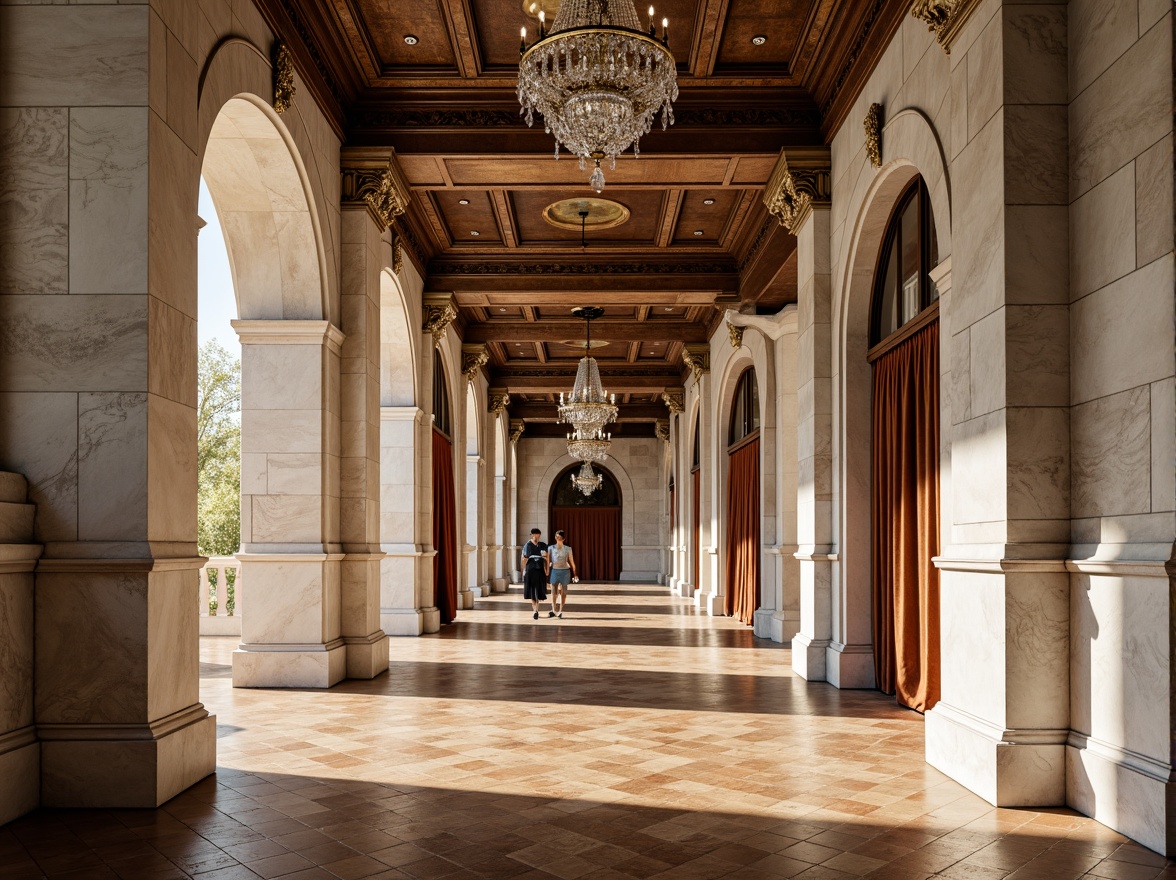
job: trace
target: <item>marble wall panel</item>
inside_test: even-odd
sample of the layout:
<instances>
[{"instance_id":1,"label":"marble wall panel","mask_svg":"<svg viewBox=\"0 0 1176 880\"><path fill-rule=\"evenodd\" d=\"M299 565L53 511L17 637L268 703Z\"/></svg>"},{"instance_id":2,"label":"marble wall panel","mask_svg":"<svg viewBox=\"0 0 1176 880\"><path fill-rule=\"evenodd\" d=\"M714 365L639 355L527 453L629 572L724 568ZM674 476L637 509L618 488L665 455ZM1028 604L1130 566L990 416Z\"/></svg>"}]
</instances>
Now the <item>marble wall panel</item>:
<instances>
[{"instance_id":1,"label":"marble wall panel","mask_svg":"<svg viewBox=\"0 0 1176 880\"><path fill-rule=\"evenodd\" d=\"M971 325L969 334L970 350L969 360L970 372L969 398L972 416L979 416L999 410L1006 405L1006 385L1008 368L1005 337L1006 333L1007 310L1003 308L993 312Z\"/></svg>"},{"instance_id":2,"label":"marble wall panel","mask_svg":"<svg viewBox=\"0 0 1176 880\"><path fill-rule=\"evenodd\" d=\"M1176 336L1176 316L1172 294L1176 280L1173 258L1170 254L1081 299L1072 305L1070 328L1073 357L1073 400L1083 402L1124 389L1160 380L1172 374L1172 341Z\"/></svg>"},{"instance_id":3,"label":"marble wall panel","mask_svg":"<svg viewBox=\"0 0 1176 880\"><path fill-rule=\"evenodd\" d=\"M10 106L119 106L147 104L147 8L132 6L110 7L10 6L5 8L0 35L0 103Z\"/></svg>"},{"instance_id":4,"label":"marble wall panel","mask_svg":"<svg viewBox=\"0 0 1176 880\"><path fill-rule=\"evenodd\" d=\"M28 500L36 505L35 537L40 542L77 540L78 490L78 395L70 393L0 393L0 468L24 475L28 482Z\"/></svg>"},{"instance_id":5,"label":"marble wall panel","mask_svg":"<svg viewBox=\"0 0 1176 880\"><path fill-rule=\"evenodd\" d=\"M282 280L277 233L272 212L224 211L217 210L233 270L234 289L238 291L248 291L248 297L238 297L238 311L241 319L283 319Z\"/></svg>"},{"instance_id":6,"label":"marble wall panel","mask_svg":"<svg viewBox=\"0 0 1176 880\"><path fill-rule=\"evenodd\" d=\"M302 495L317 496L323 494L322 459L320 455L312 453L288 454L272 453L266 456L266 482L268 495Z\"/></svg>"},{"instance_id":7,"label":"marble wall panel","mask_svg":"<svg viewBox=\"0 0 1176 880\"><path fill-rule=\"evenodd\" d=\"M1069 270L1069 209L1064 205L1008 205L1005 209L1005 300L1011 304L1067 304L1070 299Z\"/></svg>"},{"instance_id":8,"label":"marble wall panel","mask_svg":"<svg viewBox=\"0 0 1176 880\"><path fill-rule=\"evenodd\" d=\"M1005 310L1005 353L1007 393L1007 401L1010 406L1066 406L1070 401L1070 384L1069 309L1063 305L1008 306Z\"/></svg>"},{"instance_id":9,"label":"marble wall panel","mask_svg":"<svg viewBox=\"0 0 1176 880\"><path fill-rule=\"evenodd\" d=\"M1071 298L1077 299L1131 272L1136 267L1136 241L1134 164L1128 164L1090 190L1070 206Z\"/></svg>"},{"instance_id":10,"label":"marble wall panel","mask_svg":"<svg viewBox=\"0 0 1176 880\"><path fill-rule=\"evenodd\" d=\"M323 539L323 500L317 496L289 495L252 496L252 529L249 540L258 543L321 543Z\"/></svg>"},{"instance_id":11,"label":"marble wall panel","mask_svg":"<svg viewBox=\"0 0 1176 880\"><path fill-rule=\"evenodd\" d=\"M1145 33L1084 91L1073 95L1069 116L1071 198L1078 198L1166 136L1171 132L1171 83L1172 32L1170 27L1156 26Z\"/></svg>"},{"instance_id":12,"label":"marble wall panel","mask_svg":"<svg viewBox=\"0 0 1176 880\"><path fill-rule=\"evenodd\" d=\"M1068 168L1066 151L1063 147L1067 134L1067 108L1062 105L1011 105L1005 105L1005 199L1007 204L1026 205L1065 205L1068 201Z\"/></svg>"},{"instance_id":13,"label":"marble wall panel","mask_svg":"<svg viewBox=\"0 0 1176 880\"><path fill-rule=\"evenodd\" d=\"M316 453L321 451L323 440L322 414L316 410L267 410L243 409L242 414L242 452L293 453Z\"/></svg>"},{"instance_id":14,"label":"marble wall panel","mask_svg":"<svg viewBox=\"0 0 1176 880\"><path fill-rule=\"evenodd\" d=\"M33 724L34 623L33 575L29 573L0 573L0 735Z\"/></svg>"},{"instance_id":15,"label":"marble wall panel","mask_svg":"<svg viewBox=\"0 0 1176 880\"><path fill-rule=\"evenodd\" d=\"M1137 3L1133 0L1071 0L1068 9L1068 17L1070 50L1068 55L1070 88L1074 95L1079 94L1089 86L1129 49L1137 38Z\"/></svg>"},{"instance_id":16,"label":"marble wall panel","mask_svg":"<svg viewBox=\"0 0 1176 880\"><path fill-rule=\"evenodd\" d=\"M1064 572L1054 573L1010 573L1005 576L1005 634L1006 705L1005 726L1015 729L1059 729L1069 725L1069 681L1068 677L1069 623L1069 578Z\"/></svg>"},{"instance_id":17,"label":"marble wall panel","mask_svg":"<svg viewBox=\"0 0 1176 880\"><path fill-rule=\"evenodd\" d=\"M1004 302L1004 268L1006 264L1003 177L1004 111L998 111L992 121L980 131L954 161L952 167L954 201L953 206L953 289L961 294L953 299L953 326L962 329L991 313Z\"/></svg>"},{"instance_id":18,"label":"marble wall panel","mask_svg":"<svg viewBox=\"0 0 1176 880\"><path fill-rule=\"evenodd\" d=\"M1006 487L1003 481L993 479L993 475L1007 472L1005 411L1001 410L957 424L952 448L953 506L953 522L957 524L999 522L1006 519Z\"/></svg>"},{"instance_id":19,"label":"marble wall panel","mask_svg":"<svg viewBox=\"0 0 1176 880\"><path fill-rule=\"evenodd\" d=\"M148 298L148 392L191 407L197 406L197 326L194 318L153 297Z\"/></svg>"},{"instance_id":20,"label":"marble wall panel","mask_svg":"<svg viewBox=\"0 0 1176 880\"><path fill-rule=\"evenodd\" d=\"M1054 520L1062 524L1054 537L1057 542L1066 543L1069 529L1070 474L1069 411L1065 406L1011 407L1007 410L1006 423L1008 431L1007 450L1007 515L1009 519Z\"/></svg>"},{"instance_id":21,"label":"marble wall panel","mask_svg":"<svg viewBox=\"0 0 1176 880\"><path fill-rule=\"evenodd\" d=\"M320 644L333 637L329 633L329 605L333 601L329 595L330 587L323 563L310 560L275 561L270 559L253 564L245 554L242 574L248 584L242 621L242 641L252 644ZM266 614L249 614L249 606L266 609Z\"/></svg>"},{"instance_id":22,"label":"marble wall panel","mask_svg":"<svg viewBox=\"0 0 1176 880\"><path fill-rule=\"evenodd\" d=\"M241 495L263 495L268 493L268 456L264 453L249 453L241 455Z\"/></svg>"},{"instance_id":23,"label":"marble wall panel","mask_svg":"<svg viewBox=\"0 0 1176 880\"><path fill-rule=\"evenodd\" d=\"M246 345L242 349L242 408L252 410L318 410L323 400L322 349L319 345L275 344Z\"/></svg>"},{"instance_id":24,"label":"marble wall panel","mask_svg":"<svg viewBox=\"0 0 1176 880\"><path fill-rule=\"evenodd\" d=\"M155 541L191 542L197 531L196 422L195 408L153 395L148 395L148 423L149 427L147 457L148 487L148 538Z\"/></svg>"},{"instance_id":25,"label":"marble wall panel","mask_svg":"<svg viewBox=\"0 0 1176 880\"><path fill-rule=\"evenodd\" d=\"M1004 99L1006 104L1065 104L1068 100L1067 56L1068 42L1066 5L1058 4L1008 5L1003 11L1003 33ZM1055 151L1058 144L1064 142L1064 119L1062 140L1049 143L1048 148Z\"/></svg>"},{"instance_id":26,"label":"marble wall panel","mask_svg":"<svg viewBox=\"0 0 1176 880\"><path fill-rule=\"evenodd\" d=\"M942 652L942 701L992 723L1003 725L1005 714L1005 676L992 674L992 670L1003 669L1006 638L1005 623L1004 578L998 575L945 571L941 573L941 643L954 646L952 650Z\"/></svg>"},{"instance_id":27,"label":"marble wall panel","mask_svg":"<svg viewBox=\"0 0 1176 880\"><path fill-rule=\"evenodd\" d=\"M69 152L68 147L68 111L60 108L1 108L0 113L0 196L5 208L0 214L0 294L31 294L66 293L68 289Z\"/></svg>"},{"instance_id":28,"label":"marble wall panel","mask_svg":"<svg viewBox=\"0 0 1176 880\"><path fill-rule=\"evenodd\" d=\"M198 626L197 569L180 570L152 573L148 598L148 617L147 650L148 678L147 712L150 719L161 718L199 702L199 637Z\"/></svg>"},{"instance_id":29,"label":"marble wall panel","mask_svg":"<svg viewBox=\"0 0 1176 880\"><path fill-rule=\"evenodd\" d=\"M1173 157L1172 136L1168 135L1138 157L1135 166L1136 200L1136 265L1142 266L1173 250Z\"/></svg>"},{"instance_id":30,"label":"marble wall panel","mask_svg":"<svg viewBox=\"0 0 1176 880\"><path fill-rule=\"evenodd\" d=\"M281 280L283 292L283 317L298 319L320 319L325 317L323 293L320 277L319 254L312 225L307 212L285 212L273 214L280 255Z\"/></svg>"},{"instance_id":31,"label":"marble wall panel","mask_svg":"<svg viewBox=\"0 0 1176 880\"><path fill-rule=\"evenodd\" d=\"M1154 512L1176 510L1176 380L1171 377L1151 385L1151 437L1152 489L1151 508Z\"/></svg>"},{"instance_id":32,"label":"marble wall panel","mask_svg":"<svg viewBox=\"0 0 1176 880\"><path fill-rule=\"evenodd\" d=\"M1072 408L1071 462L1072 516L1077 517L1139 513L1150 510L1151 482L1151 463L1150 388L1143 386L1100 398Z\"/></svg>"},{"instance_id":33,"label":"marble wall panel","mask_svg":"<svg viewBox=\"0 0 1176 880\"><path fill-rule=\"evenodd\" d=\"M1003 104L1004 58L1002 47L1003 29L1001 15L996 15L991 18L983 28L973 45L969 47L966 58L967 70L967 124L968 140L974 139L988 124Z\"/></svg>"},{"instance_id":34,"label":"marble wall panel","mask_svg":"<svg viewBox=\"0 0 1176 880\"><path fill-rule=\"evenodd\" d=\"M148 396L144 393L83 393L78 396L78 539L85 541L141 541L146 537L148 504L147 481Z\"/></svg>"},{"instance_id":35,"label":"marble wall panel","mask_svg":"<svg viewBox=\"0 0 1176 880\"><path fill-rule=\"evenodd\" d=\"M200 166L195 152L156 113L148 113L148 132L151 159L148 168L148 212L150 220L147 229L150 258L147 270L148 291L161 300L192 318L196 318L197 304L196 269L197 263L197 238L193 229L197 215Z\"/></svg>"},{"instance_id":36,"label":"marble wall panel","mask_svg":"<svg viewBox=\"0 0 1176 880\"><path fill-rule=\"evenodd\" d=\"M74 108L70 114L70 293L143 293L147 292L148 200L148 110L144 107Z\"/></svg>"},{"instance_id":37,"label":"marble wall panel","mask_svg":"<svg viewBox=\"0 0 1176 880\"><path fill-rule=\"evenodd\" d=\"M5 352L6 388L13 391L68 391L147 390L147 297L142 295L110 296L71 295L67 296L10 296L4 302L5 320L0 323L0 349Z\"/></svg>"},{"instance_id":38,"label":"marble wall panel","mask_svg":"<svg viewBox=\"0 0 1176 880\"><path fill-rule=\"evenodd\" d=\"M176 35L176 31L169 26L166 51L166 77L168 98L166 118L167 124L185 144L195 151L199 146L197 120L198 98L197 92L198 72L197 65L191 53ZM195 12L189 2L186 18L191 18L194 22L183 30L190 34L194 33ZM193 42L193 38L189 37L188 43Z\"/></svg>"}]
</instances>

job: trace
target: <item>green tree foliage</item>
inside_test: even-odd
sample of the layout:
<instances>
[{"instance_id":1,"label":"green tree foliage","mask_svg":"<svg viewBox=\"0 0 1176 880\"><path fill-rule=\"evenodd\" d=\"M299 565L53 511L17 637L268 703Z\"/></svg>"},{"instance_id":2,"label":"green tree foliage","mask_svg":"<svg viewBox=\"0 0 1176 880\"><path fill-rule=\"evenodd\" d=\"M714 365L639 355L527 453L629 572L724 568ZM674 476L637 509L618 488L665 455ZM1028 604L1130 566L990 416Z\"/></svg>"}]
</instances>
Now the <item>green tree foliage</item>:
<instances>
[{"instance_id":1,"label":"green tree foliage","mask_svg":"<svg viewBox=\"0 0 1176 880\"><path fill-rule=\"evenodd\" d=\"M198 550L203 555L233 555L240 547L240 420L241 394L240 363L213 339L200 348L198 360L198 408L197 412L198 472Z\"/></svg>"}]
</instances>

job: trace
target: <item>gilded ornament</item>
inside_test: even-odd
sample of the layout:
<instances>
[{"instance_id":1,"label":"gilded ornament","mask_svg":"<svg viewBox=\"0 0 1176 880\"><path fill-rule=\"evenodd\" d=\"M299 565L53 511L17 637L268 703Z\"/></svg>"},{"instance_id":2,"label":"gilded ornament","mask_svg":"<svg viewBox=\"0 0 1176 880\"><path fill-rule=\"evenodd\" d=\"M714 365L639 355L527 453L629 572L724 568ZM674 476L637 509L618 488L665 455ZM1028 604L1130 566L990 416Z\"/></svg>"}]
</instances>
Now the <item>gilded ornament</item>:
<instances>
[{"instance_id":1,"label":"gilded ornament","mask_svg":"<svg viewBox=\"0 0 1176 880\"><path fill-rule=\"evenodd\" d=\"M485 344L462 344L462 361L461 372L468 382L474 382L480 369L489 362L489 354Z\"/></svg>"},{"instance_id":2,"label":"gilded ornament","mask_svg":"<svg viewBox=\"0 0 1176 880\"><path fill-rule=\"evenodd\" d=\"M680 414L684 412L684 407L685 389L681 387L666 389L662 395L662 399L669 410L671 414Z\"/></svg>"},{"instance_id":3,"label":"gilded ornament","mask_svg":"<svg viewBox=\"0 0 1176 880\"><path fill-rule=\"evenodd\" d=\"M510 404L510 396L507 390L503 388L490 388L488 391L488 413L496 415L503 413Z\"/></svg>"},{"instance_id":4,"label":"gilded ornament","mask_svg":"<svg viewBox=\"0 0 1176 880\"><path fill-rule=\"evenodd\" d=\"M345 150L341 158L342 170L342 203L365 206L381 229L387 229L398 216L404 214L411 199L410 185L400 168L394 151Z\"/></svg>"},{"instance_id":5,"label":"gilded ornament","mask_svg":"<svg viewBox=\"0 0 1176 880\"><path fill-rule=\"evenodd\" d=\"M866 150L872 167L877 168L882 166L881 145L881 122L882 104L872 102L864 120L865 142Z\"/></svg>"},{"instance_id":6,"label":"gilded ornament","mask_svg":"<svg viewBox=\"0 0 1176 880\"><path fill-rule=\"evenodd\" d=\"M978 4L978 0L914 0L910 8L910 15L928 25L928 30L935 33L936 40L946 53L950 54L950 44L969 15Z\"/></svg>"},{"instance_id":7,"label":"gilded ornament","mask_svg":"<svg viewBox=\"0 0 1176 880\"><path fill-rule=\"evenodd\" d=\"M670 428L668 420L657 420L655 424L655 431L657 438L665 442L670 442Z\"/></svg>"},{"instance_id":8,"label":"gilded ornament","mask_svg":"<svg viewBox=\"0 0 1176 880\"><path fill-rule=\"evenodd\" d=\"M686 344L683 348L683 360L692 372L696 385L700 380L702 376L710 373L709 344L704 343L700 344Z\"/></svg>"},{"instance_id":9,"label":"gilded ornament","mask_svg":"<svg viewBox=\"0 0 1176 880\"><path fill-rule=\"evenodd\" d=\"M730 343L734 349L738 349L742 347L743 341L743 336L746 328L742 326L737 326L727 320L726 325L728 330Z\"/></svg>"},{"instance_id":10,"label":"gilded ornament","mask_svg":"<svg viewBox=\"0 0 1176 880\"><path fill-rule=\"evenodd\" d=\"M403 267L403 249L401 236L393 233L392 242L392 268L393 274L399 275Z\"/></svg>"},{"instance_id":11,"label":"gilded ornament","mask_svg":"<svg viewBox=\"0 0 1176 880\"><path fill-rule=\"evenodd\" d=\"M782 226L795 234L815 203L827 204L831 196L828 156L797 158L804 158L804 167L791 168L786 153L782 151L764 190L763 201L769 213L777 218Z\"/></svg>"},{"instance_id":12,"label":"gilded ornament","mask_svg":"<svg viewBox=\"0 0 1176 880\"><path fill-rule=\"evenodd\" d=\"M426 293L424 297L424 321L422 329L433 336L435 345L440 346L447 328L456 318L458 313L451 293Z\"/></svg>"},{"instance_id":13,"label":"gilded ornament","mask_svg":"<svg viewBox=\"0 0 1176 880\"><path fill-rule=\"evenodd\" d=\"M510 428L509 441L513 444L519 440L524 432L525 428L525 421L520 419L512 419L509 424Z\"/></svg>"},{"instance_id":14,"label":"gilded ornament","mask_svg":"<svg viewBox=\"0 0 1176 880\"><path fill-rule=\"evenodd\" d=\"M273 64L273 107L278 114L283 113L291 107L296 91L293 62L291 54L284 41L279 40L275 42Z\"/></svg>"}]
</instances>

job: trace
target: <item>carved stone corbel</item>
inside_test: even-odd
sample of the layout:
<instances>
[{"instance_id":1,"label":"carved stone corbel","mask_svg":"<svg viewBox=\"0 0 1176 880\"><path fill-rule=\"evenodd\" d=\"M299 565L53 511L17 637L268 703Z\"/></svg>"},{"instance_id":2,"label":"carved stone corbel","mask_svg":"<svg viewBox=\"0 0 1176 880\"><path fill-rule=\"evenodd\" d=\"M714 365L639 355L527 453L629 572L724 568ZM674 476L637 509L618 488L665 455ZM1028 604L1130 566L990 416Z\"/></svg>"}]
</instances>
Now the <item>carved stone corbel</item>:
<instances>
[{"instance_id":1,"label":"carved stone corbel","mask_svg":"<svg viewBox=\"0 0 1176 880\"><path fill-rule=\"evenodd\" d=\"M399 275L403 267L403 259L402 240L400 235L394 233L392 237L392 270L394 275Z\"/></svg>"},{"instance_id":2,"label":"carved stone corbel","mask_svg":"<svg viewBox=\"0 0 1176 880\"><path fill-rule=\"evenodd\" d=\"M910 15L928 25L928 30L934 32L938 43L946 54L950 54L951 44L970 14L979 4L978 0L914 0L910 8Z\"/></svg>"},{"instance_id":3,"label":"carved stone corbel","mask_svg":"<svg viewBox=\"0 0 1176 880\"><path fill-rule=\"evenodd\" d=\"M488 388L488 413L495 415L503 413L510 404L510 396L506 388Z\"/></svg>"},{"instance_id":4,"label":"carved stone corbel","mask_svg":"<svg viewBox=\"0 0 1176 880\"><path fill-rule=\"evenodd\" d=\"M872 167L877 168L882 166L881 145L882 104L872 102L864 120L865 141L866 151Z\"/></svg>"},{"instance_id":5,"label":"carved stone corbel","mask_svg":"<svg viewBox=\"0 0 1176 880\"><path fill-rule=\"evenodd\" d=\"M808 214L814 204L828 204L831 200L831 182L828 150L782 150L764 191L763 201L769 213L777 218L782 225L794 234Z\"/></svg>"},{"instance_id":6,"label":"carved stone corbel","mask_svg":"<svg viewBox=\"0 0 1176 880\"><path fill-rule=\"evenodd\" d=\"M691 370L694 377L695 385L699 382L702 376L710 373L709 344L705 343L686 343L683 348L683 359L685 363Z\"/></svg>"},{"instance_id":7,"label":"carved stone corbel","mask_svg":"<svg viewBox=\"0 0 1176 880\"><path fill-rule=\"evenodd\" d=\"M461 372L468 382L474 382L481 367L488 363L489 359L488 347L484 343L462 344L462 355Z\"/></svg>"},{"instance_id":8,"label":"carved stone corbel","mask_svg":"<svg viewBox=\"0 0 1176 880\"><path fill-rule=\"evenodd\" d=\"M682 387L666 388L662 395L662 399L669 410L671 414L680 414L684 412L684 407L685 389Z\"/></svg>"},{"instance_id":9,"label":"carved stone corbel","mask_svg":"<svg viewBox=\"0 0 1176 880\"><path fill-rule=\"evenodd\" d=\"M407 179L400 168L394 150L362 148L344 148L340 158L342 181L342 202L344 206L365 206L381 230L387 229L397 217L404 213L411 201L411 191ZM393 235L394 264L397 258L395 252L399 247L400 235Z\"/></svg>"},{"instance_id":10,"label":"carved stone corbel","mask_svg":"<svg viewBox=\"0 0 1176 880\"><path fill-rule=\"evenodd\" d=\"M425 293L423 298L424 302L424 322L422 328L425 332L432 333L435 346L441 346L447 327L457 318L457 309L453 301L453 293Z\"/></svg>"},{"instance_id":11,"label":"carved stone corbel","mask_svg":"<svg viewBox=\"0 0 1176 880\"><path fill-rule=\"evenodd\" d=\"M738 349L742 347L745 328L742 326L736 326L727 320L726 325L728 330L730 343L734 349Z\"/></svg>"},{"instance_id":12,"label":"carved stone corbel","mask_svg":"<svg viewBox=\"0 0 1176 880\"><path fill-rule=\"evenodd\" d=\"M283 40L276 40L273 49L273 106L276 112L280 114L289 109L292 104L296 92L295 79L295 74L292 56Z\"/></svg>"},{"instance_id":13,"label":"carved stone corbel","mask_svg":"<svg viewBox=\"0 0 1176 880\"><path fill-rule=\"evenodd\" d=\"M657 438L665 442L670 442L670 428L668 420L657 420L655 424L655 433Z\"/></svg>"},{"instance_id":14,"label":"carved stone corbel","mask_svg":"<svg viewBox=\"0 0 1176 880\"><path fill-rule=\"evenodd\" d=\"M519 440L524 432L525 428L525 421L521 419L512 419L509 424L510 428L509 441L513 444Z\"/></svg>"}]
</instances>

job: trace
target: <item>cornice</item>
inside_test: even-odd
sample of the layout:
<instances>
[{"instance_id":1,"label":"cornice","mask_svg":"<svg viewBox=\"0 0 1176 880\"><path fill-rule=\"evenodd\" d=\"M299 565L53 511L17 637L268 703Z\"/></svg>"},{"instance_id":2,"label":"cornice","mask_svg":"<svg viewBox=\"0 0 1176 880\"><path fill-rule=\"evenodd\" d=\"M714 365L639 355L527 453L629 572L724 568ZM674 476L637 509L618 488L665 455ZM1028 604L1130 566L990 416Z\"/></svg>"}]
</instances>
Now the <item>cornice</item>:
<instances>
[{"instance_id":1,"label":"cornice","mask_svg":"<svg viewBox=\"0 0 1176 880\"><path fill-rule=\"evenodd\" d=\"M401 170L394 150L345 149L341 153L340 161L342 178L341 194L343 205L364 204L381 230L388 228L396 218L405 212L411 199L411 189L407 179Z\"/></svg>"},{"instance_id":2,"label":"cornice","mask_svg":"<svg viewBox=\"0 0 1176 880\"><path fill-rule=\"evenodd\" d=\"M845 120L856 98L886 46L897 31L909 8L910 0L869 0L869 7L852 46L839 67L830 87L818 96L814 88L814 96L818 99L822 120L821 127L827 142L831 141L835 132Z\"/></svg>"},{"instance_id":3,"label":"cornice","mask_svg":"<svg viewBox=\"0 0 1176 880\"><path fill-rule=\"evenodd\" d=\"M429 277L456 275L629 275L656 274L730 274L738 271L734 261L712 262L621 262L599 263L569 262L502 262L434 260L428 266Z\"/></svg>"}]
</instances>

